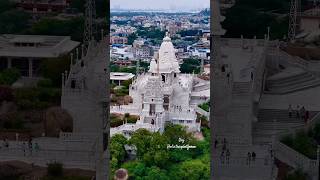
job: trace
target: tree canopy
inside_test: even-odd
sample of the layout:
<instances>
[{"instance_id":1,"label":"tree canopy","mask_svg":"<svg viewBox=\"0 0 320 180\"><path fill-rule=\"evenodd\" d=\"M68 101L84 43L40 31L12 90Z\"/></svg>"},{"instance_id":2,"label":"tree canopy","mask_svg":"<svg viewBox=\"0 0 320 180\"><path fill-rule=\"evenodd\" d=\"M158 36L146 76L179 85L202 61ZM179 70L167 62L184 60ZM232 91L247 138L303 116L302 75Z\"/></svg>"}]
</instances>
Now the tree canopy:
<instances>
[{"instance_id":1,"label":"tree canopy","mask_svg":"<svg viewBox=\"0 0 320 180\"><path fill-rule=\"evenodd\" d=\"M209 153L210 151L210 139L207 133L204 133L205 137L205 140L199 141L195 139L191 134L187 132L184 126L171 124L167 124L163 133L156 132L154 133L150 132L145 129L140 129L134 132L131 137L127 142L129 144L137 148L137 158L133 160L121 162L121 158L116 159L115 156L120 154L115 151L123 152L121 147L123 147L124 139L117 135L117 137L110 139L116 143L111 142L111 149L114 148L111 152L112 159L111 161L113 173L116 169L114 167L120 168L121 167L127 169L129 173L129 177L133 179L154 180L152 179L166 180L171 179L175 180L192 179L209 179L210 171L209 173L210 161ZM196 146L196 149L168 149L166 145L183 145L187 144ZM179 142L179 138L184 139L184 143Z\"/></svg>"}]
</instances>

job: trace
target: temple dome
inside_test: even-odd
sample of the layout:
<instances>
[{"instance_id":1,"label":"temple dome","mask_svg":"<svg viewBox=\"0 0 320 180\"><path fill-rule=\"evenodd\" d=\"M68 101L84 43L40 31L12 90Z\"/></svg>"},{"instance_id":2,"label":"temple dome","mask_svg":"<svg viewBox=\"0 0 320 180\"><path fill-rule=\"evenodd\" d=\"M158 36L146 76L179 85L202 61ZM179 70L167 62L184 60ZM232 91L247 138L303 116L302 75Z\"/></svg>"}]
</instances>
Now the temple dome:
<instances>
[{"instance_id":1,"label":"temple dome","mask_svg":"<svg viewBox=\"0 0 320 180\"><path fill-rule=\"evenodd\" d=\"M179 67L180 69L179 64L175 55L175 50L173 44L172 45L171 39L167 34L166 37L164 37L158 53L159 53L158 60L157 62L154 61L150 63L150 68L149 72L156 73L158 72L158 68L159 69L159 73L171 73L173 72L178 73L180 72ZM159 66L158 64L159 62Z\"/></svg>"}]
</instances>

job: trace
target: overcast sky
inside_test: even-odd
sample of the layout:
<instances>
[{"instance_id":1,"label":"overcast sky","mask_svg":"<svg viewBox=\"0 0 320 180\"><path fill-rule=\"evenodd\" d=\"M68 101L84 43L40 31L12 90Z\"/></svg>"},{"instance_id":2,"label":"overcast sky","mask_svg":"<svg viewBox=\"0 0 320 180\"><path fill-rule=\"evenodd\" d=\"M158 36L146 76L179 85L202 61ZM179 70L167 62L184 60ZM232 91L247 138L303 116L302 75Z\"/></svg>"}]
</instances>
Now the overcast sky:
<instances>
[{"instance_id":1,"label":"overcast sky","mask_svg":"<svg viewBox=\"0 0 320 180\"><path fill-rule=\"evenodd\" d=\"M209 8L210 6L210 0L110 0L110 2L111 8L132 9L156 9L175 10L189 10Z\"/></svg>"}]
</instances>

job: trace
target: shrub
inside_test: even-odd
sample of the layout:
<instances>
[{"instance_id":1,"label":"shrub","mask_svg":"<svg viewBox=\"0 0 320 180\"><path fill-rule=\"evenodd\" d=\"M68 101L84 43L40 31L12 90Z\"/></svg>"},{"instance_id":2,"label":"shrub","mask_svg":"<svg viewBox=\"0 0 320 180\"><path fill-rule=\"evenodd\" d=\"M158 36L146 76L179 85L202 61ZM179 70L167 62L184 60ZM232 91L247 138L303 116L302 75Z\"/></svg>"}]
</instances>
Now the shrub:
<instances>
[{"instance_id":1,"label":"shrub","mask_svg":"<svg viewBox=\"0 0 320 180\"><path fill-rule=\"evenodd\" d=\"M52 163L48 164L47 171L47 175L53 177L62 177L63 175L63 165L60 163L54 162L56 163Z\"/></svg>"},{"instance_id":2,"label":"shrub","mask_svg":"<svg viewBox=\"0 0 320 180\"><path fill-rule=\"evenodd\" d=\"M210 107L208 102L203 104L202 104L197 107L199 107L207 112L209 112Z\"/></svg>"},{"instance_id":3,"label":"shrub","mask_svg":"<svg viewBox=\"0 0 320 180\"><path fill-rule=\"evenodd\" d=\"M136 123L138 119L138 117L136 116L129 116L127 119L127 123Z\"/></svg>"},{"instance_id":4,"label":"shrub","mask_svg":"<svg viewBox=\"0 0 320 180\"><path fill-rule=\"evenodd\" d=\"M312 159L315 159L316 157L317 145L315 141L312 137L309 137L307 133L302 131L300 132L299 132L292 137L293 136L288 136L284 137L281 141L282 142L288 146L299 152Z\"/></svg>"},{"instance_id":5,"label":"shrub","mask_svg":"<svg viewBox=\"0 0 320 180\"><path fill-rule=\"evenodd\" d=\"M123 83L122 83L125 88L128 89L129 89L130 84L132 84L132 80L125 80L127 81L123 81Z\"/></svg>"},{"instance_id":6,"label":"shrub","mask_svg":"<svg viewBox=\"0 0 320 180\"><path fill-rule=\"evenodd\" d=\"M37 86L40 87L45 87L46 88L54 86L53 85L52 80L48 79L43 79L39 81L38 80Z\"/></svg>"},{"instance_id":7,"label":"shrub","mask_svg":"<svg viewBox=\"0 0 320 180\"><path fill-rule=\"evenodd\" d=\"M18 80L21 76L20 71L18 69L14 68L9 68L11 69L6 69L1 72L0 73L0 84L5 85L11 85Z\"/></svg>"},{"instance_id":8,"label":"shrub","mask_svg":"<svg viewBox=\"0 0 320 180\"><path fill-rule=\"evenodd\" d=\"M61 93L59 89L45 88L19 88L21 89L16 89L14 94L16 103L20 109L26 110L31 109L43 109L47 108L52 105L56 105L60 104L60 101Z\"/></svg>"},{"instance_id":9,"label":"shrub","mask_svg":"<svg viewBox=\"0 0 320 180\"><path fill-rule=\"evenodd\" d=\"M3 128L6 129L10 129L19 130L24 129L24 125L22 116L21 115L16 113L13 113L9 115L6 120L4 120L3 124Z\"/></svg>"},{"instance_id":10,"label":"shrub","mask_svg":"<svg viewBox=\"0 0 320 180\"><path fill-rule=\"evenodd\" d=\"M8 86L0 86L0 102L7 101L12 101L14 98L13 94L13 90Z\"/></svg>"},{"instance_id":11,"label":"shrub","mask_svg":"<svg viewBox=\"0 0 320 180\"><path fill-rule=\"evenodd\" d=\"M53 86L58 87L60 87L61 86L62 78L61 74L65 72L67 70L69 70L70 62L70 57L67 55L63 56L58 58L48 59L41 62L40 68L40 72L43 77L50 80Z\"/></svg>"},{"instance_id":12,"label":"shrub","mask_svg":"<svg viewBox=\"0 0 320 180\"><path fill-rule=\"evenodd\" d=\"M111 114L110 119L110 126L113 127L117 127L123 124L123 120L118 116L113 114Z\"/></svg>"}]
</instances>

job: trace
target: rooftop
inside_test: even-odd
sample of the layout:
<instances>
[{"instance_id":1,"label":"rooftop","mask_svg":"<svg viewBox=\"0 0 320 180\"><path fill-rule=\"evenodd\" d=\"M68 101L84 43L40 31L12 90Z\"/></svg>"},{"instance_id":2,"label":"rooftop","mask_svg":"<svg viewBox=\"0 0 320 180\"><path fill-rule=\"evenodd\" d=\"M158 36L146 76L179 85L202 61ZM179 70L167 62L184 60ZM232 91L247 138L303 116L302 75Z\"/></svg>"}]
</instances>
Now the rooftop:
<instances>
[{"instance_id":1,"label":"rooftop","mask_svg":"<svg viewBox=\"0 0 320 180\"><path fill-rule=\"evenodd\" d=\"M7 57L21 57L44 58L55 58L67 53L68 53L78 46L81 42L72 41L69 36L57 36L35 35L20 35L6 34L2 34L0 37L0 56Z\"/></svg>"},{"instance_id":2,"label":"rooftop","mask_svg":"<svg viewBox=\"0 0 320 180\"><path fill-rule=\"evenodd\" d=\"M110 75L110 80L127 80L132 79L135 75L131 73L114 72L111 72Z\"/></svg>"}]
</instances>

